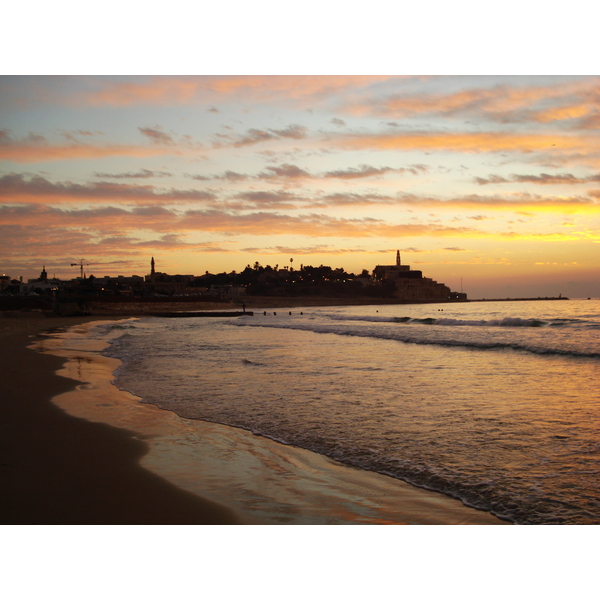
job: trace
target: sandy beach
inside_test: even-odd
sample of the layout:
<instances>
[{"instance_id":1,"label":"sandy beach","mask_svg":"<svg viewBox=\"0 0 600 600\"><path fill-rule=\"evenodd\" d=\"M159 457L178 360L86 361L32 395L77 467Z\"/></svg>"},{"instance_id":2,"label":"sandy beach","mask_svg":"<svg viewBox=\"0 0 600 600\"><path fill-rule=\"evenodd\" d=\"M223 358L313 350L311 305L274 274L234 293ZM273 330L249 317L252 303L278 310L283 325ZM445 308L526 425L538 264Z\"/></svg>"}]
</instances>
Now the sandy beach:
<instances>
[{"instance_id":1,"label":"sandy beach","mask_svg":"<svg viewBox=\"0 0 600 600\"><path fill-rule=\"evenodd\" d=\"M434 524L504 524L492 515L463 506L460 502L383 476L345 467L309 451L283 446L245 432L208 424L183 422L175 415L144 404L131 421L101 422L104 416L81 409L90 393L77 379L78 375L64 367L65 359L28 348L47 331L120 316L55 317L36 312L13 312L0 315L0 354L5 373L0 422L0 478L4 492L0 499L0 523L6 524L228 524L289 522L277 515L317 507L323 498L315 492L327 484L330 504L342 506L350 497L355 506L369 505L369 515L380 498L387 508L374 510L378 518L347 517L343 522ZM156 446L163 437L171 443L177 435L189 435L189 427L204 427L197 435L204 468L200 482L181 459L172 463L154 451L154 465L145 436ZM131 415L138 405L109 383L107 369L114 368L107 363L85 371L82 381L95 380L90 387L126 407L122 414ZM263 519L250 518L242 512L250 500L241 497L250 490L260 468L260 478L270 483L270 496L281 498L266 501ZM239 452L227 465L219 464L210 451L223 438ZM262 462L248 468L248 458L268 453L273 472L266 473ZM294 472L294 490L279 488L278 472ZM335 514L337 506L322 509ZM160 424L154 415L156 411L161 413ZM296 496L298 505L288 507ZM155 429L147 436L149 424ZM390 496L396 500L390 509Z\"/></svg>"},{"instance_id":2,"label":"sandy beach","mask_svg":"<svg viewBox=\"0 0 600 600\"><path fill-rule=\"evenodd\" d=\"M43 330L72 326L91 319L87 317L63 318L45 317L39 313L23 313L13 317L0 318L0 358L4 373L0 423L0 477L3 492L0 496L0 523L7 524L231 524L239 522L230 510L178 488L139 466L139 460L146 451L146 443L133 438L127 431L70 416L51 402L51 398L73 388L76 382L56 374L64 359L33 351L27 347Z\"/></svg>"}]
</instances>

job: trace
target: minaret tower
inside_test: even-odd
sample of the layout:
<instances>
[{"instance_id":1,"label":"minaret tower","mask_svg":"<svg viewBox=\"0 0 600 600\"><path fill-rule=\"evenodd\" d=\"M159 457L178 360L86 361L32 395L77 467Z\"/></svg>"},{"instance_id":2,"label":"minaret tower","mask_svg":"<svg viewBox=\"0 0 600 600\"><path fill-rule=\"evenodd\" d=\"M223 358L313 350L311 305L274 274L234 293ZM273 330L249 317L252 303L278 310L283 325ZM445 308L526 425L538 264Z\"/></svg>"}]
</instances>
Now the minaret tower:
<instances>
[{"instance_id":1,"label":"minaret tower","mask_svg":"<svg viewBox=\"0 0 600 600\"><path fill-rule=\"evenodd\" d=\"M152 281L153 282L155 278L155 261L153 256L151 259L151 266L150 281Z\"/></svg>"},{"instance_id":2,"label":"minaret tower","mask_svg":"<svg viewBox=\"0 0 600 600\"><path fill-rule=\"evenodd\" d=\"M401 266L400 252L401 251L397 250L396 259L396 266Z\"/></svg>"}]
</instances>

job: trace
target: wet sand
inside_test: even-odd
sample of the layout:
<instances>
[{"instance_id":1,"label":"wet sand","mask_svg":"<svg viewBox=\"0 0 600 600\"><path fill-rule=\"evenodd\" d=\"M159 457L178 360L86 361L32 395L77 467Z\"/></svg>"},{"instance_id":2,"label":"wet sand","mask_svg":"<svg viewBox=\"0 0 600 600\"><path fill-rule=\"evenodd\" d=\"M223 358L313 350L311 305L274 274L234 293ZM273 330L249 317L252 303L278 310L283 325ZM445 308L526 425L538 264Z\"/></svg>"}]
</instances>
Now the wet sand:
<instances>
[{"instance_id":1,"label":"wet sand","mask_svg":"<svg viewBox=\"0 0 600 600\"><path fill-rule=\"evenodd\" d=\"M0 318L0 356L6 372L0 422L0 479L5 492L0 499L0 522L4 524L235 524L252 523L275 524L504 524L491 515L469 508L448 497L414 487L394 479L348 467L314 453L284 445L230 427L184 419L153 406L139 403L139 399L110 385L111 374L119 362L99 355L52 350L58 357L26 347L43 339L43 330L81 325L81 337L85 337L85 323L109 317L61 318L22 314L15 318Z\"/></svg>"},{"instance_id":2,"label":"wet sand","mask_svg":"<svg viewBox=\"0 0 600 600\"><path fill-rule=\"evenodd\" d=\"M239 520L230 510L178 488L140 466L138 462L147 451L147 445L124 430L70 416L50 401L52 397L73 389L75 382L56 374L64 362L62 358L40 353L27 348L43 330L55 327L69 327L90 318L49 318L33 313L10 318L0 318L0 361L4 373L0 406L0 524L236 524Z\"/></svg>"}]
</instances>

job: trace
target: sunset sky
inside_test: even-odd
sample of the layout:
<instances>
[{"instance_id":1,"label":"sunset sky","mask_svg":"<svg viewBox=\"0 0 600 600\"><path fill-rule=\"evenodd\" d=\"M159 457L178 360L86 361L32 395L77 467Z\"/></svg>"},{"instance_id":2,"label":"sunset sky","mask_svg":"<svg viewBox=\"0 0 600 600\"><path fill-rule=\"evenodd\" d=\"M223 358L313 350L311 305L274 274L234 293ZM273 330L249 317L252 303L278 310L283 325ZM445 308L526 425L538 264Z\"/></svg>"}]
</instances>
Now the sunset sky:
<instances>
[{"instance_id":1,"label":"sunset sky","mask_svg":"<svg viewBox=\"0 0 600 600\"><path fill-rule=\"evenodd\" d=\"M50 276L72 278L80 272L70 264L85 260L87 273L97 275L146 275L153 255L158 272L196 274L239 271L256 262L273 266L328 265L356 272L394 262L396 249L400 249L403 263L448 286L473 298L552 295L576 297L600 296L600 78L588 76L211 76L1 76L0 86L0 271L13 277L36 278L44 264Z\"/></svg>"}]
</instances>

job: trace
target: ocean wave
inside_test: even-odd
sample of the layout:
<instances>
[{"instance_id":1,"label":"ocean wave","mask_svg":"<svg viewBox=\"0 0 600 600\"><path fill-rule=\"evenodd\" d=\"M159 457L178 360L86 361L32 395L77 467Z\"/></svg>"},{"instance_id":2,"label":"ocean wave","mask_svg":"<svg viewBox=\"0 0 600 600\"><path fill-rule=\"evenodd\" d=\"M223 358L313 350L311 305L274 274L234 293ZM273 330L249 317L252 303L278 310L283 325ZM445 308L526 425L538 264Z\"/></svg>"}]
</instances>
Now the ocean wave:
<instances>
[{"instance_id":1,"label":"ocean wave","mask_svg":"<svg viewBox=\"0 0 600 600\"><path fill-rule=\"evenodd\" d=\"M264 363L254 361L247 359L242 359L242 364L252 366L265 366Z\"/></svg>"},{"instance_id":2,"label":"ocean wave","mask_svg":"<svg viewBox=\"0 0 600 600\"><path fill-rule=\"evenodd\" d=\"M513 316L499 319L459 319L447 317L430 317L420 318L405 316L401 317L368 315L362 316L329 314L325 316L332 321L352 322L393 323L412 325L431 325L453 327L468 327L533 328L542 328L549 327L556 328L569 327L591 329L600 329L600 323L592 319L580 318L558 318L545 320L537 318L525 318Z\"/></svg>"},{"instance_id":3,"label":"ocean wave","mask_svg":"<svg viewBox=\"0 0 600 600\"><path fill-rule=\"evenodd\" d=\"M490 369L489 397L512 398L503 391L516 384L526 397L547 376L558 393L562 369L580 373L584 389L593 389L592 376L600 355L600 338L585 331L528 326L452 327L461 320L444 317L445 325L435 326L405 317L403 322L388 317L335 319L322 314L314 318L281 318L229 320L215 327L212 322L186 320L177 331L158 329L159 321L143 325L138 332L123 331L111 348L126 364L115 373L116 384L151 403L189 419L199 419L244 429L258 436L310 450L352 466L379 473L459 499L465 504L518 523L598 523L597 509L588 514L587 490L593 489L595 471L589 467L598 450L597 441L585 436L579 442L569 407L553 417L556 421L529 442L529 420L539 422L526 411L506 411L502 402L496 410L485 403L478 388L470 387L467 373L456 378L454 369L434 371L445 359L459 365L464 357L484 368L489 359L507 369ZM553 471L529 473L528 462L549 455L566 459ZM399 391L398 378L385 375L391 363L402 362L403 356L411 369ZM561 477L578 471L587 478L564 494ZM518 473L508 468L517 447L523 454ZM232 386L223 390L221 374L210 365L222 364ZM263 364L272 372L274 352L278 359L275 378L267 378ZM490 469L496 451L509 457ZM417 384L421 377L432 384L431 393ZM444 404L446 383L457 386ZM545 395L541 393L541 421L546 417ZM574 448L578 462L573 466L568 455ZM486 322L503 320L497 314L488 314ZM455 399L466 397L461 409L456 411ZM258 327L256 334L233 327ZM325 369L317 368L322 356L337 359L323 361ZM198 379L198 371L213 373L204 380ZM525 353L541 356L525 361ZM561 366L560 373L552 368L551 361ZM467 441L460 430L464 421ZM280 329L296 330L286 336ZM423 422L422 414L428 414L429 424ZM401 406L401 419L393 419ZM545 316L545 323L558 321ZM420 344L412 348L400 344ZM297 359L296 348L303 348Z\"/></svg>"},{"instance_id":4,"label":"ocean wave","mask_svg":"<svg viewBox=\"0 0 600 600\"><path fill-rule=\"evenodd\" d=\"M491 351L513 351L524 352L542 356L557 356L588 359L600 359L600 352L592 350L581 350L561 347L536 345L537 344L510 340L491 340L470 338L466 339L443 337L434 337L425 331L420 334L418 329L412 329L400 330L388 328L353 328L349 326L342 328L331 325L314 323L286 322L266 322L254 323L247 321L243 323L235 323L239 326L262 327L309 331L314 333L388 340L409 344L424 345Z\"/></svg>"},{"instance_id":5,"label":"ocean wave","mask_svg":"<svg viewBox=\"0 0 600 600\"><path fill-rule=\"evenodd\" d=\"M600 359L600 353L558 348L544 347L522 344L514 342L462 340L454 339L429 339L413 337L393 337L391 336L386 339L393 339L407 343L426 345L434 345L446 347L455 347L480 350L495 350L504 351L509 350L530 353L543 356L558 356L578 358L583 358Z\"/></svg>"},{"instance_id":6,"label":"ocean wave","mask_svg":"<svg viewBox=\"0 0 600 600\"><path fill-rule=\"evenodd\" d=\"M345 316L331 315L330 318L337 321L359 321L381 323L415 324L424 325L457 326L498 327L544 327L550 325L563 326L564 322L549 322L538 319L526 319L518 317L506 317L501 319L479 320L428 317L426 318L362 316L358 317L354 316Z\"/></svg>"},{"instance_id":7,"label":"ocean wave","mask_svg":"<svg viewBox=\"0 0 600 600\"><path fill-rule=\"evenodd\" d=\"M483 320L463 320L447 318L436 319L433 324L448 326L472 326L495 327L543 327L548 325L548 322L536 319L525 319L517 317L506 317L501 319Z\"/></svg>"},{"instance_id":8,"label":"ocean wave","mask_svg":"<svg viewBox=\"0 0 600 600\"><path fill-rule=\"evenodd\" d=\"M131 318L125 319L114 322L102 322L100 321L95 324L95 327L100 331L104 331L123 330L132 329L136 328L136 324L140 319L137 317L133 317Z\"/></svg>"}]
</instances>

